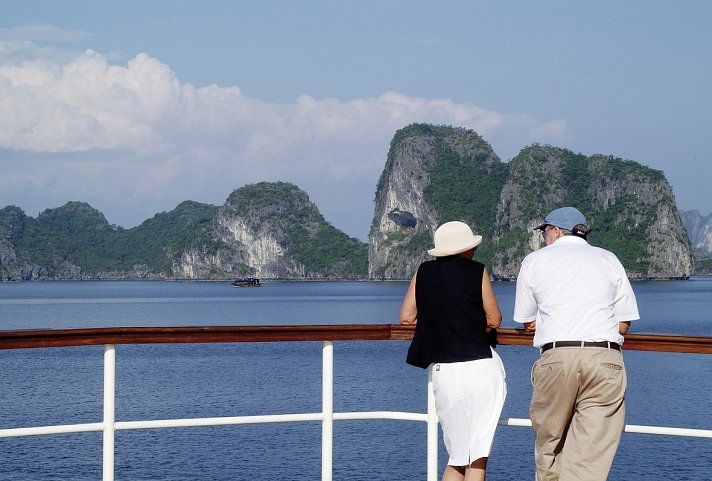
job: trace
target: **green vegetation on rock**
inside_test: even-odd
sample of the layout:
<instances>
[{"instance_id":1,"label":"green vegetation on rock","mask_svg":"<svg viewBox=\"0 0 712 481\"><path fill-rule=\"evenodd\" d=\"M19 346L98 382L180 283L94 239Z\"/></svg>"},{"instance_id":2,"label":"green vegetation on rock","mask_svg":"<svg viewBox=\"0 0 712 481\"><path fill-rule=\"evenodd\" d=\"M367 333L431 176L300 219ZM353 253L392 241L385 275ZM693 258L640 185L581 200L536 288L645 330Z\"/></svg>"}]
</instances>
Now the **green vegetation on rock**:
<instances>
[{"instance_id":1,"label":"green vegetation on rock","mask_svg":"<svg viewBox=\"0 0 712 481\"><path fill-rule=\"evenodd\" d=\"M436 137L436 161L426 169L430 177L430 184L425 191L425 198L429 200L440 215L441 221L460 220L470 225L474 232L489 235L493 232L497 205L502 188L508 176L508 165L492 159L493 153L488 145L474 133L469 146L474 147L474 151L468 151L463 155L456 152L443 137ZM478 251L478 260L490 266L494 247L491 242L482 244Z\"/></svg>"}]
</instances>

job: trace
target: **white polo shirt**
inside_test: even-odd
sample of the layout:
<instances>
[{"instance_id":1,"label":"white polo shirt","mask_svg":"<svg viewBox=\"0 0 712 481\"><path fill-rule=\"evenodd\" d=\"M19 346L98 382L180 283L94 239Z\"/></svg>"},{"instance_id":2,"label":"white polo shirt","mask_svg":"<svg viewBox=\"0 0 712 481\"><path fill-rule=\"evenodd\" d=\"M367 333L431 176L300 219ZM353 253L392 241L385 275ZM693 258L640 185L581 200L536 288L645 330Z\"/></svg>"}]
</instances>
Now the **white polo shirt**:
<instances>
[{"instance_id":1,"label":"white polo shirt","mask_svg":"<svg viewBox=\"0 0 712 481\"><path fill-rule=\"evenodd\" d=\"M622 265L616 256L607 250L589 245L584 239L570 235L559 238L552 244L527 255L523 261L517 280L514 313L514 321L521 323L537 321L533 345L537 347L552 341L610 341L622 343L624 338L619 332L619 322L638 320L639 316L635 295Z\"/></svg>"}]
</instances>

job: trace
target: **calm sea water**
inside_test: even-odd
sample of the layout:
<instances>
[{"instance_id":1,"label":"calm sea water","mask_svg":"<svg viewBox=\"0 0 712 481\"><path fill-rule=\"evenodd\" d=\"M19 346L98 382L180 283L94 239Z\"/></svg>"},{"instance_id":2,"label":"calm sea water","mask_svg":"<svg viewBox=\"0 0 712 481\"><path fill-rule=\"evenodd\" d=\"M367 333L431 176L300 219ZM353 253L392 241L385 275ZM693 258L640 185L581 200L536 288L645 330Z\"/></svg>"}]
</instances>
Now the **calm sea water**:
<instances>
[{"instance_id":1,"label":"calm sea water","mask_svg":"<svg viewBox=\"0 0 712 481\"><path fill-rule=\"evenodd\" d=\"M235 289L227 283L125 281L121 282L64 282L0 283L0 330L112 326L396 323L406 282L266 282L260 289ZM321 343L117 346L117 417L118 421L309 412L321 411ZM116 434L116 480L316 480L320 478L320 423L287 424L123 431ZM44 425L99 422L102 415L102 346L92 347L0 351L0 428ZM629 377L627 424L634 424L712 429L712 356L628 351L624 354ZM354 342L335 343L335 410L339 412L377 410L426 411L425 372L403 363L408 342ZM402 421L336 421L334 427L334 480L425 479L425 424ZM101 480L101 433L84 433L48 436L0 439L0 480ZM609 480L712 480L712 444L710 440L625 433ZM633 331L712 336L712 278L686 281L634 283L643 320L634 323ZM489 465L488 480L533 479L532 434L529 428L499 427ZM528 372L538 353L531 347L499 346L498 351L506 366L509 393L503 416L526 418L531 391ZM495 288L504 316L503 326L512 327L514 283L496 283ZM440 465L447 456L441 444Z\"/></svg>"}]
</instances>

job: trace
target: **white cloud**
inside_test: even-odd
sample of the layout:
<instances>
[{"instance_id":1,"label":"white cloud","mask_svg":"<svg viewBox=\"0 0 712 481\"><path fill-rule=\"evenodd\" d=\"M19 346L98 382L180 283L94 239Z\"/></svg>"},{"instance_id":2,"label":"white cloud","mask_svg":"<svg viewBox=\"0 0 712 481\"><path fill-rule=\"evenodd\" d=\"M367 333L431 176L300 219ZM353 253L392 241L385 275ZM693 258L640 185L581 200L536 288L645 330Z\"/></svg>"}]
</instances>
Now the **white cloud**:
<instances>
[{"instance_id":1,"label":"white cloud","mask_svg":"<svg viewBox=\"0 0 712 481\"><path fill-rule=\"evenodd\" d=\"M18 43L0 42L0 165L32 195L73 195L65 200L90 200L88 196L113 195L128 203L170 198L215 201L214 197L205 200L205 192L218 192L220 202L236 187L261 180L284 180L312 186L351 179L374 187L386 159L389 143L395 131L415 121L472 128L493 144L502 157L532 142L555 143L566 134L566 123L560 119L541 121L529 115L508 115L467 103L457 103L447 99L412 98L392 91L380 96L343 101L302 96L293 103L277 104L246 97L238 87L196 86L180 82L169 66L142 52L124 65L112 64L105 55L92 51L60 55L51 60L45 55L18 55ZM17 183L6 177L0 180L0 191L17 194ZM24 42L26 50L39 50L35 45ZM17 202L0 199L0 205ZM9 33L0 29L0 39ZM372 191L365 196L370 204Z\"/></svg>"}]
</instances>

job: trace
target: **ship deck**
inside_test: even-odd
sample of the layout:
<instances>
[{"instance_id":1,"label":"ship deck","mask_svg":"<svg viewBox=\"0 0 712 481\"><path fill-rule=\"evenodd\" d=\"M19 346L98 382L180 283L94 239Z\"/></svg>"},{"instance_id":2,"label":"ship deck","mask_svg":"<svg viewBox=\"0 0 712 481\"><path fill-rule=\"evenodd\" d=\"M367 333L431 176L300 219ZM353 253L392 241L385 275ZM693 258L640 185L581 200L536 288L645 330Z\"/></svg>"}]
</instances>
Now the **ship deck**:
<instances>
[{"instance_id":1,"label":"ship deck","mask_svg":"<svg viewBox=\"0 0 712 481\"><path fill-rule=\"evenodd\" d=\"M114 480L115 436L117 431L130 430L289 422L319 422L322 426L321 480L328 481L332 479L333 447L333 422L343 420L384 419L423 422L427 425L427 481L435 481L438 476L438 423L430 382L423 388L428 390L428 408L426 412L371 411L365 412L334 412L333 395L334 364L333 359L334 342L359 340L368 341L410 340L413 334L414 327L388 324L362 325L239 326L189 327L123 327L53 330L0 331L0 349L25 349L104 345L103 366L103 418L93 423L21 427L0 429L0 437L46 436L66 433L103 432L103 481ZM296 342L300 341L318 341L322 343L322 408L320 412L182 419L117 421L115 409L116 389L116 346L126 344L234 343L247 342ZM712 354L712 337L628 334L625 343L626 350L685 353ZM686 436L712 439L712 430L654 426L626 425L625 432L677 436ZM533 334L511 329L500 329L498 337L501 345L531 346ZM530 420L522 418L500 419L500 425L521 427L531 426Z\"/></svg>"}]
</instances>

